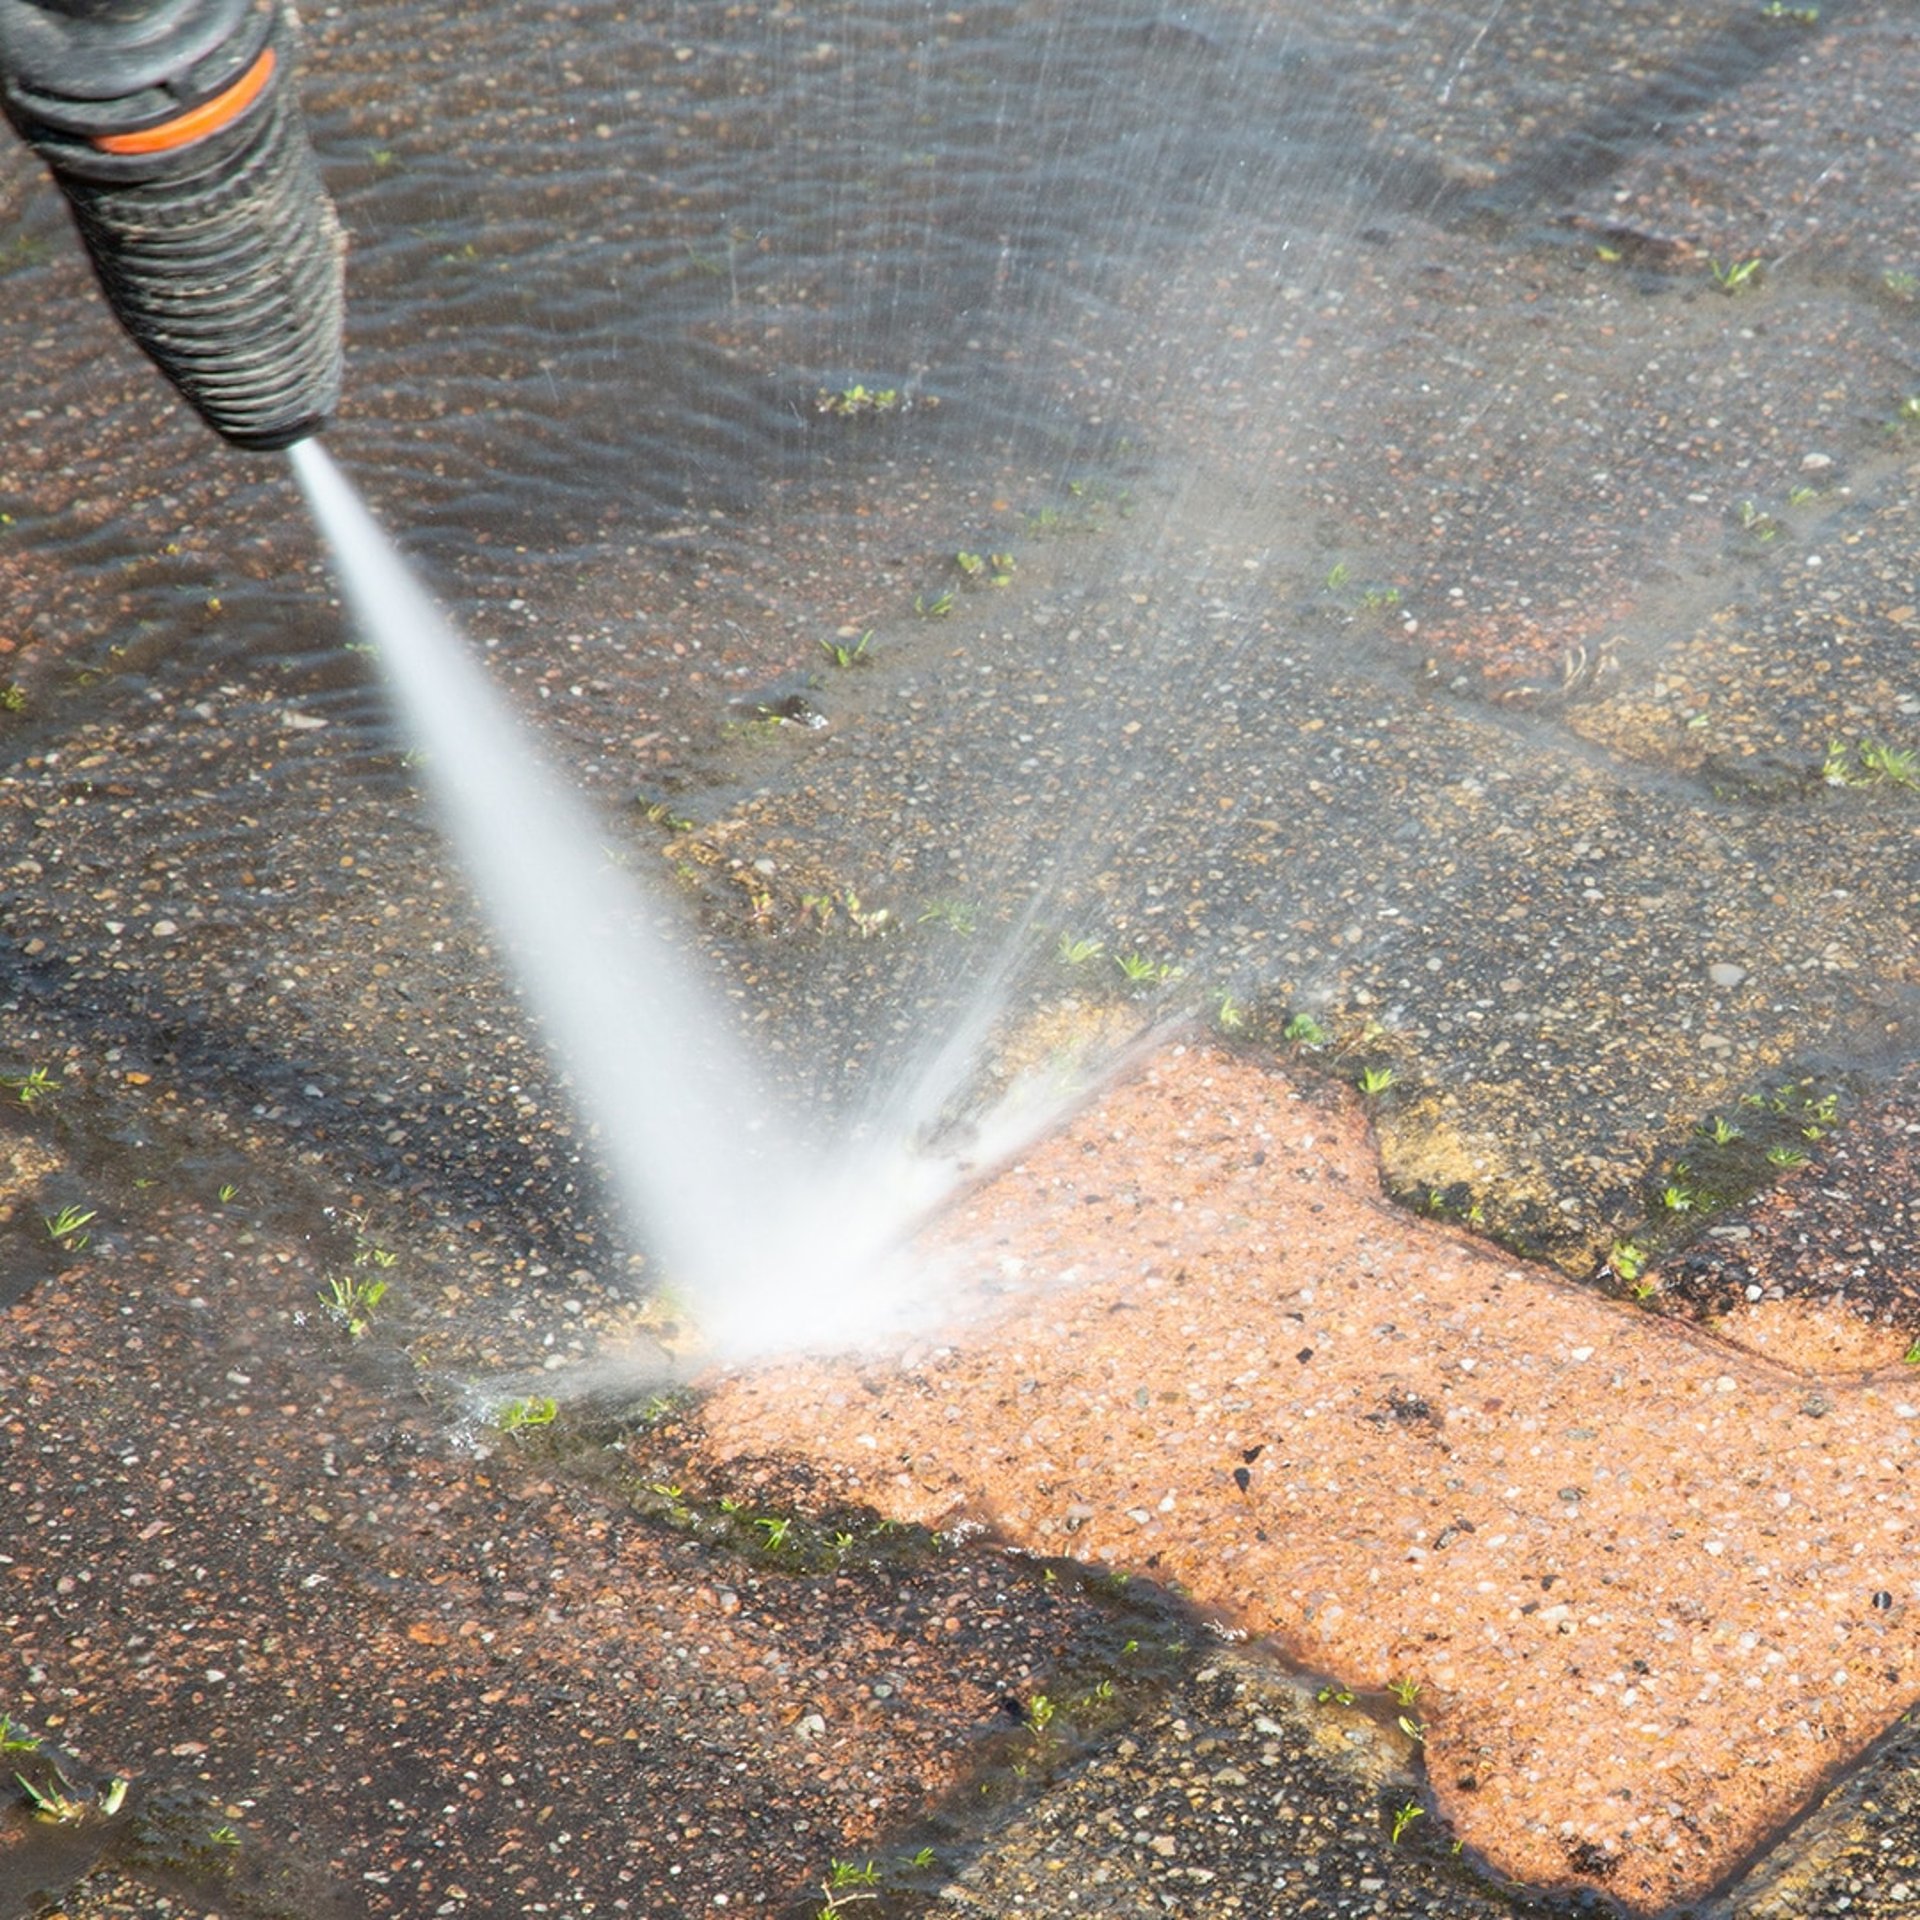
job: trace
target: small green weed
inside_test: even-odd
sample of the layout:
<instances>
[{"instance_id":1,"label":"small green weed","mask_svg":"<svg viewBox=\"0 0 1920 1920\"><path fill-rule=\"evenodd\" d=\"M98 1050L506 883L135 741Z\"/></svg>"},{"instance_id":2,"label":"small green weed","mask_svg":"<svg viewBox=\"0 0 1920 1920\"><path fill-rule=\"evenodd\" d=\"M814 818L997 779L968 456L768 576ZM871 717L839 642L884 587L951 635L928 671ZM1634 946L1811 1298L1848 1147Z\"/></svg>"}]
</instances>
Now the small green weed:
<instances>
[{"instance_id":1,"label":"small green weed","mask_svg":"<svg viewBox=\"0 0 1920 1920\"><path fill-rule=\"evenodd\" d=\"M1739 1105L1767 1117L1764 1125L1783 1120L1792 1123L1804 1139L1817 1140L1837 1122L1839 1094L1833 1091L1818 1095L1810 1082L1790 1082L1767 1092L1740 1096Z\"/></svg>"},{"instance_id":2,"label":"small green weed","mask_svg":"<svg viewBox=\"0 0 1920 1920\"><path fill-rule=\"evenodd\" d=\"M1920 1366L1920 1337L1916 1337L1902 1357L1904 1364L1911 1366Z\"/></svg>"},{"instance_id":3,"label":"small green weed","mask_svg":"<svg viewBox=\"0 0 1920 1920\"><path fill-rule=\"evenodd\" d=\"M1355 1704L1356 1695L1350 1690L1342 1686L1329 1684L1321 1687L1316 1694L1317 1703L1349 1706Z\"/></svg>"},{"instance_id":4,"label":"small green weed","mask_svg":"<svg viewBox=\"0 0 1920 1920\"><path fill-rule=\"evenodd\" d=\"M10 680L0 683L0 710L16 714L24 711L28 703L28 697L24 689L16 682Z\"/></svg>"},{"instance_id":5,"label":"small green weed","mask_svg":"<svg viewBox=\"0 0 1920 1920\"><path fill-rule=\"evenodd\" d=\"M1016 565L1012 555L1004 553L981 554L961 549L955 556L955 563L970 585L988 584L998 588L1011 585Z\"/></svg>"},{"instance_id":6,"label":"small green weed","mask_svg":"<svg viewBox=\"0 0 1920 1920\"><path fill-rule=\"evenodd\" d=\"M860 383L837 391L822 390L816 397L816 410L822 414L847 419L866 418L890 415L904 410L903 397L897 388L888 387L870 390Z\"/></svg>"},{"instance_id":7,"label":"small green weed","mask_svg":"<svg viewBox=\"0 0 1920 1920\"><path fill-rule=\"evenodd\" d=\"M1860 742L1858 755L1865 782L1893 784L1920 790L1920 756L1914 749L1894 748L1872 740Z\"/></svg>"},{"instance_id":8,"label":"small green weed","mask_svg":"<svg viewBox=\"0 0 1920 1920\"><path fill-rule=\"evenodd\" d=\"M17 1771L14 1776L31 1806L34 1819L54 1824L74 1824L86 1818L91 1803L76 1792L59 1768L49 1768L43 1778L36 1781Z\"/></svg>"},{"instance_id":9,"label":"small green weed","mask_svg":"<svg viewBox=\"0 0 1920 1920\"><path fill-rule=\"evenodd\" d=\"M1641 1276L1653 1260L1689 1243L1712 1217L1745 1203L1775 1178L1807 1163L1806 1143L1819 1141L1839 1123L1842 1090L1805 1078L1745 1092L1718 1112L1711 1112L1693 1126L1691 1141L1648 1172L1643 1188L1645 1215L1628 1236L1617 1239L1599 1277L1604 1281L1610 1271L1637 1300L1648 1300L1659 1288Z\"/></svg>"},{"instance_id":10,"label":"small green weed","mask_svg":"<svg viewBox=\"0 0 1920 1920\"><path fill-rule=\"evenodd\" d=\"M1480 1228L1486 1224L1485 1208L1473 1198L1465 1183L1457 1183L1453 1189L1428 1189L1425 1209L1434 1217L1457 1219L1470 1226Z\"/></svg>"},{"instance_id":11,"label":"small green weed","mask_svg":"<svg viewBox=\"0 0 1920 1920\"><path fill-rule=\"evenodd\" d=\"M1395 1072L1391 1066L1363 1067L1357 1083L1359 1089L1364 1096L1371 1098L1384 1094L1395 1082Z\"/></svg>"},{"instance_id":12,"label":"small green weed","mask_svg":"<svg viewBox=\"0 0 1920 1920\"><path fill-rule=\"evenodd\" d=\"M1339 561L1332 566L1325 577L1326 591L1338 593L1351 582L1352 574L1350 566L1344 561Z\"/></svg>"},{"instance_id":13,"label":"small green weed","mask_svg":"<svg viewBox=\"0 0 1920 1920\"><path fill-rule=\"evenodd\" d=\"M1887 291L1902 299L1910 299L1920 292L1920 274L1907 270L1889 269L1882 275L1882 284Z\"/></svg>"},{"instance_id":14,"label":"small green weed","mask_svg":"<svg viewBox=\"0 0 1920 1920\"><path fill-rule=\"evenodd\" d=\"M1754 284L1763 263L1761 258L1755 257L1740 261L1723 262L1710 258L1709 265L1712 278L1722 291L1729 294L1739 293Z\"/></svg>"},{"instance_id":15,"label":"small green weed","mask_svg":"<svg viewBox=\"0 0 1920 1920\"><path fill-rule=\"evenodd\" d=\"M40 1747L40 1738L25 1731L24 1724L15 1722L7 1714L0 1714L0 1756L37 1753Z\"/></svg>"},{"instance_id":16,"label":"small green weed","mask_svg":"<svg viewBox=\"0 0 1920 1920\"><path fill-rule=\"evenodd\" d=\"M838 913L844 914L852 931L861 938L876 938L891 930L893 924L890 908L865 908L855 890L848 888L837 894L802 895L801 903L802 912L813 917L822 932L829 931Z\"/></svg>"},{"instance_id":17,"label":"small green weed","mask_svg":"<svg viewBox=\"0 0 1920 1920\"><path fill-rule=\"evenodd\" d=\"M1831 787L1871 787L1876 784L1910 788L1918 782L1913 752L1907 747L1887 747L1875 739L1864 739L1851 747L1842 739L1830 739L1826 745L1826 758L1820 762L1820 777Z\"/></svg>"},{"instance_id":18,"label":"small green weed","mask_svg":"<svg viewBox=\"0 0 1920 1920\"><path fill-rule=\"evenodd\" d=\"M667 1521L677 1526L691 1526L695 1517L691 1509L685 1502L683 1488L676 1484L668 1482L651 1482L646 1491L665 1503Z\"/></svg>"},{"instance_id":19,"label":"small green weed","mask_svg":"<svg viewBox=\"0 0 1920 1920\"><path fill-rule=\"evenodd\" d=\"M1079 938L1063 930L1058 939L1058 957L1064 965L1076 967L1085 964L1101 956L1104 951L1104 943L1098 938Z\"/></svg>"},{"instance_id":20,"label":"small green weed","mask_svg":"<svg viewBox=\"0 0 1920 1920\"><path fill-rule=\"evenodd\" d=\"M66 1252L80 1252L90 1244L91 1236L85 1229L97 1216L97 1210L83 1208L74 1203L61 1208L57 1214L45 1217L45 1224L49 1237Z\"/></svg>"},{"instance_id":21,"label":"small green weed","mask_svg":"<svg viewBox=\"0 0 1920 1920\"><path fill-rule=\"evenodd\" d=\"M690 241L683 240L682 244L688 265L696 272L714 278L731 276L734 272L734 250L742 236L737 230L729 229L719 236L719 245L704 249L698 248Z\"/></svg>"},{"instance_id":22,"label":"small green weed","mask_svg":"<svg viewBox=\"0 0 1920 1920\"><path fill-rule=\"evenodd\" d=\"M1801 4L1789 4L1787 0L1769 0L1760 9L1761 17L1810 28L1818 24L1820 17L1820 9L1817 5Z\"/></svg>"},{"instance_id":23,"label":"small green weed","mask_svg":"<svg viewBox=\"0 0 1920 1920\"><path fill-rule=\"evenodd\" d=\"M1417 1803L1409 1801L1394 1811L1391 1817L1390 1843L1397 1845L1414 1822L1425 1816L1424 1811Z\"/></svg>"},{"instance_id":24,"label":"small green weed","mask_svg":"<svg viewBox=\"0 0 1920 1920\"><path fill-rule=\"evenodd\" d=\"M1292 1044L1312 1048L1320 1048L1329 1044L1331 1037L1329 1031L1310 1014L1298 1011L1290 1017L1283 1028L1283 1038Z\"/></svg>"},{"instance_id":25,"label":"small green weed","mask_svg":"<svg viewBox=\"0 0 1920 1920\"><path fill-rule=\"evenodd\" d=\"M930 902L917 916L918 924L939 926L960 936L971 936L977 929L976 909L970 903L952 899L941 899Z\"/></svg>"},{"instance_id":26,"label":"small green weed","mask_svg":"<svg viewBox=\"0 0 1920 1920\"><path fill-rule=\"evenodd\" d=\"M874 637L874 629L867 629L854 641L822 638L818 643L836 667L847 668L870 663L869 649Z\"/></svg>"},{"instance_id":27,"label":"small green weed","mask_svg":"<svg viewBox=\"0 0 1920 1920\"><path fill-rule=\"evenodd\" d=\"M489 1424L504 1434L516 1434L552 1425L557 1418L558 1406L555 1398L544 1396L526 1396L506 1401L491 1414Z\"/></svg>"},{"instance_id":28,"label":"small green weed","mask_svg":"<svg viewBox=\"0 0 1920 1920\"><path fill-rule=\"evenodd\" d=\"M1157 960L1134 951L1116 957L1116 964L1128 983L1138 985L1159 985L1180 977L1181 969L1171 961Z\"/></svg>"},{"instance_id":29,"label":"small green weed","mask_svg":"<svg viewBox=\"0 0 1920 1920\"><path fill-rule=\"evenodd\" d=\"M916 616L926 619L941 618L950 615L956 603L955 591L949 587L931 595L918 593L913 600L913 610Z\"/></svg>"},{"instance_id":30,"label":"small green weed","mask_svg":"<svg viewBox=\"0 0 1920 1920\"><path fill-rule=\"evenodd\" d=\"M1246 1026L1246 1013L1231 992L1220 990L1214 995L1214 1025L1220 1033L1231 1034L1241 1031Z\"/></svg>"},{"instance_id":31,"label":"small green weed","mask_svg":"<svg viewBox=\"0 0 1920 1920\"><path fill-rule=\"evenodd\" d=\"M1025 1716L1027 1724L1037 1733L1045 1733L1055 1716L1056 1705L1045 1693L1035 1693L1027 1703Z\"/></svg>"},{"instance_id":32,"label":"small green weed","mask_svg":"<svg viewBox=\"0 0 1920 1920\"><path fill-rule=\"evenodd\" d=\"M220 1204L225 1205L231 1204L238 1196L239 1188L231 1183L225 1183L217 1190L217 1198Z\"/></svg>"},{"instance_id":33,"label":"small green weed","mask_svg":"<svg viewBox=\"0 0 1920 1920\"><path fill-rule=\"evenodd\" d=\"M51 1096L60 1090L60 1084L46 1068L36 1066L23 1075L13 1076L0 1076L0 1087L14 1093L22 1106L31 1108L40 1100Z\"/></svg>"},{"instance_id":34,"label":"small green weed","mask_svg":"<svg viewBox=\"0 0 1920 1920\"><path fill-rule=\"evenodd\" d=\"M1075 504L1069 508L1047 503L1026 513L1025 524L1028 534L1040 539L1076 534L1096 534L1104 530L1110 510L1123 519L1131 517L1134 509L1129 489L1110 490L1104 483L1094 480L1069 480L1065 489Z\"/></svg>"},{"instance_id":35,"label":"small green weed","mask_svg":"<svg viewBox=\"0 0 1920 1920\"><path fill-rule=\"evenodd\" d=\"M1417 1681L1405 1677L1389 1680L1388 1685L1388 1692L1397 1705L1403 1708L1412 1707L1423 1689Z\"/></svg>"},{"instance_id":36,"label":"small green weed","mask_svg":"<svg viewBox=\"0 0 1920 1920\"><path fill-rule=\"evenodd\" d=\"M363 1336L371 1324L372 1318L388 1291L389 1283L383 1279L370 1278L358 1271L332 1276L316 1295L324 1308L342 1324L350 1336L357 1339Z\"/></svg>"},{"instance_id":37,"label":"small green weed","mask_svg":"<svg viewBox=\"0 0 1920 1920\"><path fill-rule=\"evenodd\" d=\"M242 1844L241 1836L232 1825L223 1823L210 1829L207 1835L207 1840L210 1845L230 1849L238 1849Z\"/></svg>"},{"instance_id":38,"label":"small green weed","mask_svg":"<svg viewBox=\"0 0 1920 1920\"><path fill-rule=\"evenodd\" d=\"M690 816L679 813L666 801L642 803L640 810L642 818L650 824L663 828L671 834L683 834L693 832L699 823Z\"/></svg>"},{"instance_id":39,"label":"small green weed","mask_svg":"<svg viewBox=\"0 0 1920 1920\"><path fill-rule=\"evenodd\" d=\"M786 1546L792 1523L790 1516L771 1516L758 1518L752 1524L763 1532L767 1551L776 1552Z\"/></svg>"}]
</instances>

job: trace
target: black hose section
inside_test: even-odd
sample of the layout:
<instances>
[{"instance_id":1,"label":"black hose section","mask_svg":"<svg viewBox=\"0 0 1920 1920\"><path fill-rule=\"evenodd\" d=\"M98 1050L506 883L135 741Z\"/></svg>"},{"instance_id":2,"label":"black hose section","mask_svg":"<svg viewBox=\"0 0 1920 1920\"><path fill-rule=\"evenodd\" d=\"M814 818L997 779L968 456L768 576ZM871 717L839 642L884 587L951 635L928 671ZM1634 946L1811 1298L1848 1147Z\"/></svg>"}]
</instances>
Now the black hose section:
<instances>
[{"instance_id":1,"label":"black hose section","mask_svg":"<svg viewBox=\"0 0 1920 1920\"><path fill-rule=\"evenodd\" d=\"M33 0L42 10L80 20L115 23L132 20L143 26L164 9L153 0ZM178 8L179 0L171 0L172 7Z\"/></svg>"},{"instance_id":2,"label":"black hose section","mask_svg":"<svg viewBox=\"0 0 1920 1920\"><path fill-rule=\"evenodd\" d=\"M37 128L91 138L156 125L216 94L247 67L272 35L286 31L281 0L0 0L0 81L4 82L9 116L29 139Z\"/></svg>"},{"instance_id":3,"label":"black hose section","mask_svg":"<svg viewBox=\"0 0 1920 1920\"><path fill-rule=\"evenodd\" d=\"M36 142L70 203L108 301L128 332L212 428L236 446L256 450L280 449L322 428L338 405L342 368L344 238L283 75L279 74L237 123L182 149L104 163L99 152Z\"/></svg>"}]
</instances>

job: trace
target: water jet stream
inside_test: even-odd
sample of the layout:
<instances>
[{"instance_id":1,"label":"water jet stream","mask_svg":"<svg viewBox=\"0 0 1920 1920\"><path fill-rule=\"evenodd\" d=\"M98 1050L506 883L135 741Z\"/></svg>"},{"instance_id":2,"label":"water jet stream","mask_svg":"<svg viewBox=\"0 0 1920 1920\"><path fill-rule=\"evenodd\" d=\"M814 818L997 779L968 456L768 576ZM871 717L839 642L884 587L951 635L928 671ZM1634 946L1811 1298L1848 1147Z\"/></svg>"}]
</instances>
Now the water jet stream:
<instances>
[{"instance_id":1,"label":"water jet stream","mask_svg":"<svg viewBox=\"0 0 1920 1920\"><path fill-rule=\"evenodd\" d=\"M929 1061L878 1104L873 1122L834 1142L809 1142L754 1067L659 900L605 857L601 825L546 760L325 451L312 439L289 450L300 485L330 548L347 603L374 648L406 727L425 751L425 774L446 831L483 906L511 954L531 1007L574 1082L583 1114L597 1123L618 1194L716 1350L734 1357L851 1344L920 1318L941 1286L937 1268L907 1247L913 1232L956 1192L1059 1120L1098 1083L1084 1075L1042 1086L1019 1081L970 1132L964 1160L915 1146L969 1084L1014 961L1011 951Z\"/></svg>"}]
</instances>

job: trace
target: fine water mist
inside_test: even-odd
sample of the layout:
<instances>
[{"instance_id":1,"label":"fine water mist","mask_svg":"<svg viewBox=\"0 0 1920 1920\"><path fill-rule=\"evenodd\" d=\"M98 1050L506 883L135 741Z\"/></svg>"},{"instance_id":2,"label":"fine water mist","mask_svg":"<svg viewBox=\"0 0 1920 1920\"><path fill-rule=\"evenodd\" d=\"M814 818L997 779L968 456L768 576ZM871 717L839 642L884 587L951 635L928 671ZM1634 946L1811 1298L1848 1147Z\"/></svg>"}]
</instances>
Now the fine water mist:
<instances>
[{"instance_id":1,"label":"fine water mist","mask_svg":"<svg viewBox=\"0 0 1920 1920\"><path fill-rule=\"evenodd\" d=\"M1500 976L1483 992L1465 915L1434 905L1437 878L1502 884L1518 859L1502 837L1589 798L1591 756L1557 760L1565 712L1619 668L1620 633L1693 622L1724 536L1697 449L1661 439L1725 354L1727 301L1698 275L1594 252L1599 189L1675 108L1717 86L1722 54L1676 26L1597 29L1570 133L1558 56L1497 9L1446 6L1333 14L1078 8L956 17L847 13L812 52L742 18L702 50L644 47L606 14L592 111L624 158L565 176L560 226L505 204L521 129L502 121L457 232L423 223L438 182L380 170L392 254L373 261L376 298L410 303L453 277L493 350L413 352L399 324L379 352L407 368L358 443L517 668L568 671L580 770L708 793L741 871L780 869L754 933L709 966L678 893L635 885L602 850L609 832L552 773L314 446L293 457L416 740L455 845L573 1085L654 1269L719 1341L758 1347L838 1340L884 1321L913 1289L889 1254L995 1147L960 1126L1037 953L1100 953L1051 981L1089 1003L1182 970L1195 1001L1348 1018L1350 1045L1435 1049L1434 1083L1495 1078ZM895 934L867 946L805 905L817 885L889 910ZM1660 452L1628 494L1593 463L1629 416ZM828 725L815 735L765 718L804 660ZM1558 497L1581 501L1577 539L1539 518ZM868 673L820 663L873 637ZM1478 808L1491 760L1501 805L1495 834ZM1668 770L1626 771L1660 810ZM685 197L628 191L639 177L690 182Z\"/></svg>"},{"instance_id":2,"label":"fine water mist","mask_svg":"<svg viewBox=\"0 0 1920 1920\"><path fill-rule=\"evenodd\" d=\"M756 1069L693 944L677 936L665 902L612 862L601 821L569 791L317 441L290 450L299 482L330 548L348 604L373 645L405 726L422 750L426 780L465 873L508 950L527 999L573 1082L627 1210L714 1348L731 1356L852 1343L906 1324L932 1306L941 1278L934 1261L909 1251L909 1236L959 1188L1057 1120L1091 1085L1088 1075L1018 1080L964 1130L965 1158L920 1147L972 1081L1020 958L1017 936L917 1064L875 1097L869 1117L827 1139L808 1132Z\"/></svg>"}]
</instances>

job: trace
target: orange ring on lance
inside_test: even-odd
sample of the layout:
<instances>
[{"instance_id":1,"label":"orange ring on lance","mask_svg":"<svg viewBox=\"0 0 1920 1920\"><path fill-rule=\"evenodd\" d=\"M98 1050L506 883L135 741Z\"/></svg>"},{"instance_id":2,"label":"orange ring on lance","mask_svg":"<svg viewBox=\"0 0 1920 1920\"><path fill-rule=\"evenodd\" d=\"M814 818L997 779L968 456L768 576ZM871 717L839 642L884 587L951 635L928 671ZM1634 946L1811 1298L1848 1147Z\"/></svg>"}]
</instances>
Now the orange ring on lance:
<instances>
[{"instance_id":1,"label":"orange ring on lance","mask_svg":"<svg viewBox=\"0 0 1920 1920\"><path fill-rule=\"evenodd\" d=\"M268 45L242 75L221 92L172 119L152 127L128 133L97 136L93 143L100 150L119 155L149 154L177 149L219 131L236 121L265 89L276 65L274 49Z\"/></svg>"}]
</instances>

